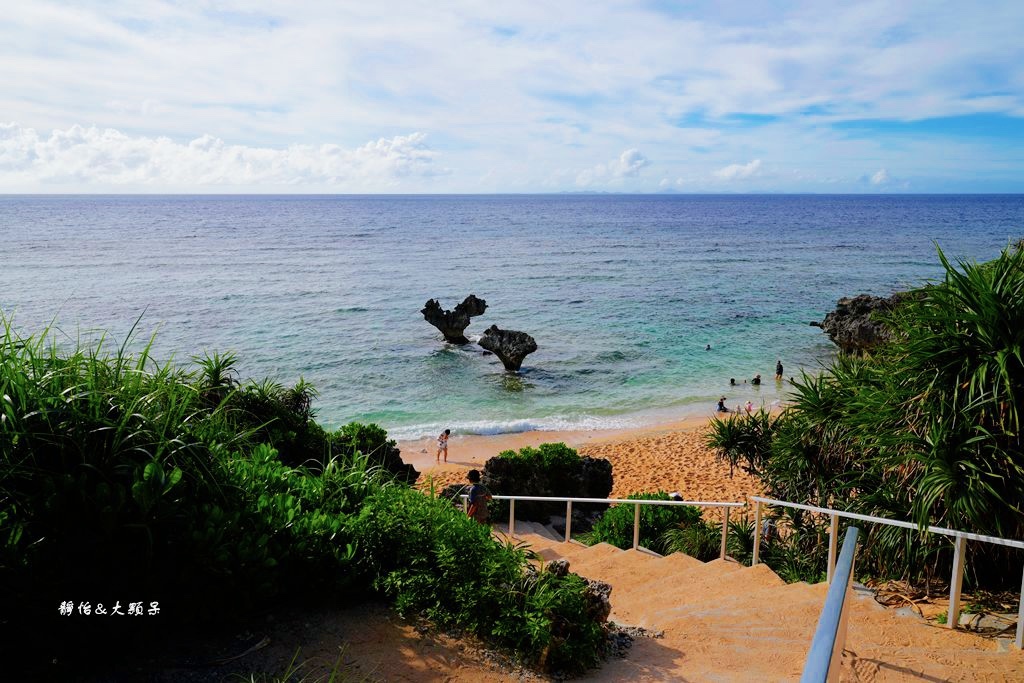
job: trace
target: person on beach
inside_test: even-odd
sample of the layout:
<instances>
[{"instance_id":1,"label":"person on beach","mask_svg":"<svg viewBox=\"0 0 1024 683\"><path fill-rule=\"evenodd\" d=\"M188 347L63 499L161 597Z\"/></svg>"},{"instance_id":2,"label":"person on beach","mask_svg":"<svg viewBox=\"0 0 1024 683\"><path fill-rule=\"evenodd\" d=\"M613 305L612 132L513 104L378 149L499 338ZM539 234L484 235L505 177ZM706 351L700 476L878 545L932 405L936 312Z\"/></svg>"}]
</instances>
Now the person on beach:
<instances>
[{"instance_id":1,"label":"person on beach","mask_svg":"<svg viewBox=\"0 0 1024 683\"><path fill-rule=\"evenodd\" d=\"M488 503L492 498L492 496L488 489L481 483L481 476L479 470L473 469L467 473L467 480L472 484L468 496L469 505L467 510L467 514L481 524L487 524L489 516Z\"/></svg>"},{"instance_id":2,"label":"person on beach","mask_svg":"<svg viewBox=\"0 0 1024 683\"><path fill-rule=\"evenodd\" d=\"M753 409L753 405L752 401L748 400L745 405L745 409L747 414L749 415L752 413Z\"/></svg>"},{"instance_id":3,"label":"person on beach","mask_svg":"<svg viewBox=\"0 0 1024 683\"><path fill-rule=\"evenodd\" d=\"M776 365L776 378L775 376L776 381L782 381L783 377L783 366L779 358Z\"/></svg>"},{"instance_id":4,"label":"person on beach","mask_svg":"<svg viewBox=\"0 0 1024 683\"><path fill-rule=\"evenodd\" d=\"M440 464L442 453L444 458L444 462L447 463L448 447L448 443L451 430L446 428L437 438L437 449L436 462Z\"/></svg>"},{"instance_id":5,"label":"person on beach","mask_svg":"<svg viewBox=\"0 0 1024 683\"><path fill-rule=\"evenodd\" d=\"M756 386L761 384L761 378L760 374L756 374L752 380L751 379L751 384Z\"/></svg>"},{"instance_id":6,"label":"person on beach","mask_svg":"<svg viewBox=\"0 0 1024 683\"><path fill-rule=\"evenodd\" d=\"M729 409L725 405L726 397L722 396L718 402L717 409L718 412L729 412Z\"/></svg>"}]
</instances>

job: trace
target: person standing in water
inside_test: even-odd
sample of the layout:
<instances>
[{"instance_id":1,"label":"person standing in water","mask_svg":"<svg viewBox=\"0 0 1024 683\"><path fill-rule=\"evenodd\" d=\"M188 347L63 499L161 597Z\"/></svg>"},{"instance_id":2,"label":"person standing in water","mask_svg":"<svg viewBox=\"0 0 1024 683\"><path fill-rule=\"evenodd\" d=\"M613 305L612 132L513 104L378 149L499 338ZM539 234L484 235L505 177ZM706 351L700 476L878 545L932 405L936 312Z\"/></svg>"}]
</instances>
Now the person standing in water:
<instances>
[{"instance_id":1,"label":"person standing in water","mask_svg":"<svg viewBox=\"0 0 1024 683\"><path fill-rule=\"evenodd\" d=\"M447 462L448 448L448 443L451 431L450 429L446 429L437 437L437 451L436 462L440 463L442 454L443 454L445 463Z\"/></svg>"},{"instance_id":2,"label":"person standing in water","mask_svg":"<svg viewBox=\"0 0 1024 683\"><path fill-rule=\"evenodd\" d=\"M776 365L776 378L775 376L776 381L782 381L783 377L783 366L779 358Z\"/></svg>"}]
</instances>

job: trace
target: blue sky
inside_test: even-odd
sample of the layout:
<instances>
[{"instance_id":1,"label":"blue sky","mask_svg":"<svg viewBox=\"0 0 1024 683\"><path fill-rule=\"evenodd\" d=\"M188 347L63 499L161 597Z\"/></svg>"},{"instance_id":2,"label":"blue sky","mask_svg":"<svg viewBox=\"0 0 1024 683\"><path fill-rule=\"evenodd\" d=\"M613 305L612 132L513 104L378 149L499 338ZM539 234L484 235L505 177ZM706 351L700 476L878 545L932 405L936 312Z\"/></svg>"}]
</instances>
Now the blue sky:
<instances>
[{"instance_id":1,"label":"blue sky","mask_svg":"<svg viewBox=\"0 0 1024 683\"><path fill-rule=\"evenodd\" d=\"M580 1L503 3L304 0L227 2L58 2L35 0L7 7L0 33L0 192L1023 192L1024 184L1024 2L899 2L761 2Z\"/></svg>"}]
</instances>

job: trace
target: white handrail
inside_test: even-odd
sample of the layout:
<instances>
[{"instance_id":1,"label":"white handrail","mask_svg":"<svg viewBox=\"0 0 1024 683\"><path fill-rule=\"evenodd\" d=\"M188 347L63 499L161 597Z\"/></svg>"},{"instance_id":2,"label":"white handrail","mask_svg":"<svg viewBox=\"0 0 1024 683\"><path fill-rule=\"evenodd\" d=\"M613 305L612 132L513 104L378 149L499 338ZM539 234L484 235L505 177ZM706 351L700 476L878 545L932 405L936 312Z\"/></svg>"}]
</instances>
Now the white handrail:
<instances>
[{"instance_id":1,"label":"white handrail","mask_svg":"<svg viewBox=\"0 0 1024 683\"><path fill-rule=\"evenodd\" d=\"M746 503L734 502L705 501L628 499L592 498L563 497L519 496L499 495L494 495L493 500L517 500L551 502L565 502L570 501L575 502L609 504L623 503L630 504L659 505L685 505L711 507L744 507Z\"/></svg>"},{"instance_id":2,"label":"white handrail","mask_svg":"<svg viewBox=\"0 0 1024 683\"><path fill-rule=\"evenodd\" d=\"M729 513L729 509L743 507L747 504L736 502L632 499L588 498L566 497L526 496L493 495L492 500L510 500L509 519L509 536L515 537L515 504L516 500L544 502L565 502L567 506L565 541L569 542L571 535L571 512L573 503L622 504L631 504L635 506L633 548L640 549L639 540L639 517L641 505L660 505L677 506L682 505L724 508L720 554L723 560L726 556ZM469 494L460 494L465 509Z\"/></svg>"},{"instance_id":3,"label":"white handrail","mask_svg":"<svg viewBox=\"0 0 1024 683\"><path fill-rule=\"evenodd\" d=\"M824 508L802 504L755 496L750 496L750 500L760 503L789 507L819 513L839 516L857 520L885 524L915 530L927 530L933 533L979 541L1010 547L1024 549L1024 541L1020 541L933 526L921 527L915 523L872 516L828 508Z\"/></svg>"},{"instance_id":4,"label":"white handrail","mask_svg":"<svg viewBox=\"0 0 1024 683\"><path fill-rule=\"evenodd\" d=\"M841 658L844 651L849 611L848 606L857 542L859 531L856 527L849 527L837 565L836 580L829 588L827 597L822 609L801 678L801 683L831 683L840 679Z\"/></svg>"},{"instance_id":5,"label":"white handrail","mask_svg":"<svg viewBox=\"0 0 1024 683\"><path fill-rule=\"evenodd\" d=\"M949 607L947 611L947 628L954 629L959 625L960 597L964 567L966 541L971 540L1024 550L1024 541L1013 540L933 526L922 527L912 522L879 517L751 495L750 500L755 501L755 534L752 566L759 562L759 550L762 531L760 525L762 504L782 506L827 515L831 518L829 537L829 559L827 569L828 582L832 582L835 564L839 517L921 531L927 530L932 533L952 537L954 541L954 559L950 587ZM1018 649L1024 648L1024 577L1022 577L1022 590L1019 604L1015 643Z\"/></svg>"}]
</instances>

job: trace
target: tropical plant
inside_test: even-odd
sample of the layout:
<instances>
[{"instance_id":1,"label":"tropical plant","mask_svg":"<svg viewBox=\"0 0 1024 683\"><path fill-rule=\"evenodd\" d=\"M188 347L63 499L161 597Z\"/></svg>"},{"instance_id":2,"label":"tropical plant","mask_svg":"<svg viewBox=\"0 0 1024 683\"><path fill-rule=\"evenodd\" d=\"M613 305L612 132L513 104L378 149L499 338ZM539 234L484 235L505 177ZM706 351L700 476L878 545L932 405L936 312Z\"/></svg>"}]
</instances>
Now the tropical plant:
<instances>
[{"instance_id":1,"label":"tropical plant","mask_svg":"<svg viewBox=\"0 0 1024 683\"><path fill-rule=\"evenodd\" d=\"M701 512L699 508L687 505L640 505L640 530L639 537L640 545L656 552L662 552L666 549L665 542L665 534L670 528L677 527L687 528L699 525L701 518ZM635 522L636 506L626 503L616 505L608 509L594 525L591 531L580 535L578 539L582 542L589 544L604 542L623 549L632 548ZM631 500L670 500L669 494L663 491L631 494L627 497Z\"/></svg>"},{"instance_id":2,"label":"tropical plant","mask_svg":"<svg viewBox=\"0 0 1024 683\"><path fill-rule=\"evenodd\" d=\"M15 643L26 634L71 627L65 622L51 623L56 605L66 601L155 596L166 606L163 618L129 628L115 627L117 620L99 622L84 635L26 642L25 655L37 648L78 646L103 650L97 644L153 635L155 625L200 621L218 614L246 614L279 597L328 596L341 600L351 593L353 573L345 570L356 554L343 522L368 495L386 484L366 457L352 451L343 462L333 457L315 471L284 464L273 447L261 441L251 416L233 405L232 355L208 357L198 371L154 362L149 352L153 339L132 355L125 344L108 354L101 339L94 347L62 347L48 333L22 339L5 320L0 346L0 600L11 615L0 622L5 642ZM227 391L213 400L210 390Z\"/></svg>"},{"instance_id":3,"label":"tropical plant","mask_svg":"<svg viewBox=\"0 0 1024 683\"><path fill-rule=\"evenodd\" d=\"M940 249L937 255L946 272L942 281L922 287L903 299L884 319L892 331L892 340L863 358L840 356L818 375L804 375L794 383L791 405L771 426L768 449L760 426L742 421L716 421L710 441L725 459L759 471L771 496L872 515L913 520L921 529L916 533L885 527L869 527L860 565L878 574L920 580L947 572L953 555L948 541L931 539L925 531L929 524L979 533L1013 537L1024 535L1024 452L1021 440L1022 402L1024 398L1024 251L1009 248L989 263L951 262ZM975 562L967 580L998 584L1017 574L1022 558L970 543L968 554L998 561ZM995 569L1010 562L1011 570Z\"/></svg>"},{"instance_id":4,"label":"tropical plant","mask_svg":"<svg viewBox=\"0 0 1024 683\"><path fill-rule=\"evenodd\" d=\"M421 615L443 626L456 626L518 651L527 662L554 671L575 672L596 664L604 638L603 626L588 607L586 582L572 573L562 576L552 572L538 572L529 565L523 547L497 541L489 530L446 502L407 488L386 488L370 497L351 529L362 550L358 567L375 589L392 600L400 613Z\"/></svg>"}]
</instances>

